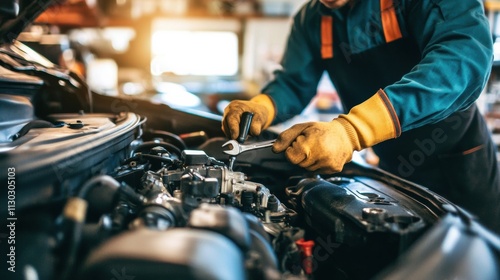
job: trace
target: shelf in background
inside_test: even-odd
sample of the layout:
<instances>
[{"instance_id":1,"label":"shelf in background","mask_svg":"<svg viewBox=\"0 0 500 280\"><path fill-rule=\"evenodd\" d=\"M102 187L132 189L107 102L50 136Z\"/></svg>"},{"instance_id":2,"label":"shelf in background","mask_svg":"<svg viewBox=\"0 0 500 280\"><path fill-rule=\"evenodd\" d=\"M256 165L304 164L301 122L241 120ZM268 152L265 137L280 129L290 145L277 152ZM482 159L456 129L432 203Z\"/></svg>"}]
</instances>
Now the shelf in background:
<instances>
[{"instance_id":1,"label":"shelf in background","mask_svg":"<svg viewBox=\"0 0 500 280\"><path fill-rule=\"evenodd\" d=\"M488 0L490 1L484 1L484 5L486 10L489 11L500 11L500 1Z\"/></svg>"},{"instance_id":2,"label":"shelf in background","mask_svg":"<svg viewBox=\"0 0 500 280\"><path fill-rule=\"evenodd\" d=\"M176 13L170 13L160 10L156 10L134 17L130 8L114 9L104 9L98 5L94 4L87 4L90 2L83 0L67 0L64 2L51 6L35 20L35 23L57 25L63 27L75 28L82 27L124 26L134 26L141 22L157 17L183 19L199 18L218 19L233 19L244 20L258 18L277 18L275 19L289 18L291 15L274 13L270 14L257 10L245 13L231 12L230 13L207 11L206 7L191 7L185 11Z\"/></svg>"},{"instance_id":3,"label":"shelf in background","mask_svg":"<svg viewBox=\"0 0 500 280\"><path fill-rule=\"evenodd\" d=\"M61 26L79 27L100 26L100 15L98 10L95 6L89 5L83 0L70 0L61 4L55 4L42 13L34 22L37 23L51 24Z\"/></svg>"}]
</instances>

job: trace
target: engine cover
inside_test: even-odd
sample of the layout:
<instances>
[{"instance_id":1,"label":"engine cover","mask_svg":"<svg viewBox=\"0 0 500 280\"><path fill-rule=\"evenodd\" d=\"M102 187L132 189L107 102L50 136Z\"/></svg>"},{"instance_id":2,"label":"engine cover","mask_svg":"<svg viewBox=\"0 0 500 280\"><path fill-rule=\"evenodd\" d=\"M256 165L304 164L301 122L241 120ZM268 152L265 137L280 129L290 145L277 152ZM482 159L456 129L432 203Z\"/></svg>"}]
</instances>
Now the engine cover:
<instances>
[{"instance_id":1,"label":"engine cover","mask_svg":"<svg viewBox=\"0 0 500 280\"><path fill-rule=\"evenodd\" d=\"M300 190L300 202L304 211L306 223L319 234L315 239L322 241L317 242L318 250L326 254L324 260L328 259L332 266L341 266L344 274L347 270L349 275L363 279L372 275L380 268L387 265L403 251L407 249L429 226L436 222L437 218L433 213L420 206L415 197L407 196L383 182L366 177L356 176L354 177L333 177L325 179L303 179L293 189ZM360 262L364 264L363 269L359 269Z\"/></svg>"},{"instance_id":2,"label":"engine cover","mask_svg":"<svg viewBox=\"0 0 500 280\"><path fill-rule=\"evenodd\" d=\"M27 205L48 199L69 194L86 179L94 175L113 170L127 156L126 152L129 145L134 139L141 120L139 116L133 113L122 113L118 115L104 114L75 114L51 115L52 122L36 123L27 123L18 136L11 137L13 141L0 143L0 166L1 170L13 169L15 175L16 191L16 207L19 209ZM7 182L7 172L2 172L1 180ZM6 197L1 195L4 205Z\"/></svg>"}]
</instances>

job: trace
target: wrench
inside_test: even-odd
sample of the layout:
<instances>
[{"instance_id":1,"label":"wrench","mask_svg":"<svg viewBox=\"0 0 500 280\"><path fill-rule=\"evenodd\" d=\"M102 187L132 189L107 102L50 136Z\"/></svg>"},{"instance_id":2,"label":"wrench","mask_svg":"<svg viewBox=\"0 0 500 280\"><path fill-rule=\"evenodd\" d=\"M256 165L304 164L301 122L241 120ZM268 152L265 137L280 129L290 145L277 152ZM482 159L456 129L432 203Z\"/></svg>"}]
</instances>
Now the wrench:
<instances>
[{"instance_id":1,"label":"wrench","mask_svg":"<svg viewBox=\"0 0 500 280\"><path fill-rule=\"evenodd\" d=\"M272 146L273 144L276 140L274 138L274 140L252 143L253 144L244 145L235 140L230 140L223 144L222 147L223 148L230 145L232 146L232 148L228 150L224 150L223 152L230 155L235 156L247 151L259 149Z\"/></svg>"}]
</instances>

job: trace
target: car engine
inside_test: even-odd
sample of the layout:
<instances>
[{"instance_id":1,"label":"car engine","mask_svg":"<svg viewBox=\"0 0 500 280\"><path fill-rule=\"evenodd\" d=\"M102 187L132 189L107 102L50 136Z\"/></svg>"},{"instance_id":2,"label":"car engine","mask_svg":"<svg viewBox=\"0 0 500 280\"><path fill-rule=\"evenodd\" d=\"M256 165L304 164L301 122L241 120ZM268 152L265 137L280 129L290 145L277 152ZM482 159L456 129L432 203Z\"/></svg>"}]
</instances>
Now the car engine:
<instances>
[{"instance_id":1,"label":"car engine","mask_svg":"<svg viewBox=\"0 0 500 280\"><path fill-rule=\"evenodd\" d=\"M339 173L331 175L311 173L289 163L282 154L275 154L268 149L243 153L234 160L223 153L222 146L227 140L221 132L221 116L158 104L145 99L102 95L91 91L83 79L69 70L57 67L14 38L54 0L22 1L24 9L2 11L0 34L0 148L0 219L4 225L0 231L0 279L54 280L213 279L500 279L500 238L485 228L463 209L428 189L355 159ZM243 139L247 143L276 139L277 133L265 130L260 136Z\"/></svg>"},{"instance_id":2,"label":"car engine","mask_svg":"<svg viewBox=\"0 0 500 280\"><path fill-rule=\"evenodd\" d=\"M3 145L3 169L13 168L11 178L15 185L15 205L3 213L15 228L13 255L6 257L21 279L314 279L368 279L376 276L389 266L447 212L460 218L460 210L439 196L371 167L353 163L340 174L325 176L295 170L285 162L282 166L274 164L281 159L267 150L240 155L233 171L227 167L228 158L220 155L222 138L200 138L195 150L187 144L204 133L178 134L147 128L147 120L133 112L116 114L56 114L50 116L52 127L31 126L16 140ZM2 200L14 198L8 195ZM267 186L258 181L267 181Z\"/></svg>"}]
</instances>

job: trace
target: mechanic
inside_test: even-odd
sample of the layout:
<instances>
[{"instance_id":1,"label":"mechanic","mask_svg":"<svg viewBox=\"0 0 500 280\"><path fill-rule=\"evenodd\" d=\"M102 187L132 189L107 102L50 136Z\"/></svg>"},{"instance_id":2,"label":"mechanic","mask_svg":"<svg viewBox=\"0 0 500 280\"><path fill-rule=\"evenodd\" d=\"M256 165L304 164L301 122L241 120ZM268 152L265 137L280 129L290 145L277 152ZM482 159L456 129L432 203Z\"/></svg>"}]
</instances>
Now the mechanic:
<instances>
[{"instance_id":1,"label":"mechanic","mask_svg":"<svg viewBox=\"0 0 500 280\"><path fill-rule=\"evenodd\" d=\"M281 63L282 67L258 95L249 100L234 100L226 107L221 127L227 136L234 140L238 136L240 114L246 110L255 113L249 134L256 136L272 124L284 121L301 112L314 96L323 71L327 71L347 112L328 122L310 122L297 124L282 132L273 146L273 152L284 152L289 161L311 171L327 174L341 171L345 163L351 161L352 153L371 146L380 158L379 167L399 176L427 187L477 216L482 224L500 234L500 182L495 145L483 118L474 103L488 80L492 63L492 36L480 0L310 0L295 15Z\"/></svg>"}]
</instances>

